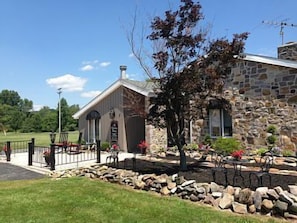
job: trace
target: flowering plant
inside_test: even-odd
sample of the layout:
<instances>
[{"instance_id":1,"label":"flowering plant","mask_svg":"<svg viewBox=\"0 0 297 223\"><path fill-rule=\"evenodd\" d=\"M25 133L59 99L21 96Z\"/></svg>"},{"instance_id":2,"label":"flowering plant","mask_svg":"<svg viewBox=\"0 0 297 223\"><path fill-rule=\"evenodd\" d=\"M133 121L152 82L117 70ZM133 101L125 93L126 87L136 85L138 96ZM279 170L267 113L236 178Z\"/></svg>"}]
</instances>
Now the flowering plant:
<instances>
[{"instance_id":1,"label":"flowering plant","mask_svg":"<svg viewBox=\"0 0 297 223\"><path fill-rule=\"evenodd\" d=\"M7 146L6 143L3 147L3 151L7 152Z\"/></svg>"},{"instance_id":2,"label":"flowering plant","mask_svg":"<svg viewBox=\"0 0 297 223\"><path fill-rule=\"evenodd\" d=\"M143 149L148 147L148 145L145 140L144 140L140 141L140 142L137 146L138 148Z\"/></svg>"},{"instance_id":3,"label":"flowering plant","mask_svg":"<svg viewBox=\"0 0 297 223\"><path fill-rule=\"evenodd\" d=\"M119 150L119 146L117 144L113 144L112 147L113 150Z\"/></svg>"},{"instance_id":4,"label":"flowering plant","mask_svg":"<svg viewBox=\"0 0 297 223\"><path fill-rule=\"evenodd\" d=\"M50 150L45 150L43 153L44 158L45 157L49 157L50 155Z\"/></svg>"},{"instance_id":5,"label":"flowering plant","mask_svg":"<svg viewBox=\"0 0 297 223\"><path fill-rule=\"evenodd\" d=\"M139 144L137 146L141 151L141 153L145 154L146 152L146 148L147 150L148 145L145 140L141 140Z\"/></svg>"},{"instance_id":6,"label":"flowering plant","mask_svg":"<svg viewBox=\"0 0 297 223\"><path fill-rule=\"evenodd\" d=\"M232 151L231 156L237 160L240 160L242 157L244 153L244 151L242 150L238 150L233 152Z\"/></svg>"}]
</instances>

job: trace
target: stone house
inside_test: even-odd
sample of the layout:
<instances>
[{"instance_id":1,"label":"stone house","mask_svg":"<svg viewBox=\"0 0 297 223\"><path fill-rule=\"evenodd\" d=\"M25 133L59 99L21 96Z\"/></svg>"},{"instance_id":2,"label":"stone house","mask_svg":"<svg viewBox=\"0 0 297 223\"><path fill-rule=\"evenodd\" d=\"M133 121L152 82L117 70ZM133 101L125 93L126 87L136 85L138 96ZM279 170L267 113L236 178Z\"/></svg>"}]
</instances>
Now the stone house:
<instances>
[{"instance_id":1,"label":"stone house","mask_svg":"<svg viewBox=\"0 0 297 223\"><path fill-rule=\"evenodd\" d=\"M210 103L206 111L208 115L202 120L191 121L186 128L186 143L200 143L207 134L213 138L234 136L239 139L248 147L261 147L266 145L267 134L266 130L269 125L276 125L278 132L278 145L295 151L297 139L297 59L297 43L295 42L278 47L278 58L247 54L240 55L236 64L232 69L230 77L226 80L224 96L230 102L232 109L231 113L227 112L214 102ZM126 66L120 66L121 78L72 116L79 120L79 130L83 132L84 139L89 142L94 142L96 138L113 143L118 143L123 151L136 152L139 141L145 139L152 149L166 148L167 144L166 130L157 129L146 124L146 120L140 115L133 114L131 107L133 103L146 109L148 105L148 99L152 94L152 83L129 80L125 76Z\"/></svg>"},{"instance_id":2,"label":"stone house","mask_svg":"<svg viewBox=\"0 0 297 223\"><path fill-rule=\"evenodd\" d=\"M266 145L267 132L266 132L268 125L273 125L277 127L279 137L278 138L277 144L288 149L295 150L296 146L297 132L297 54L297 42L282 45L278 49L278 58L247 54L240 55L236 64L233 68L230 76L225 85L225 97L230 103L233 111L229 114L221 108L210 106L208 111L209 117L203 120L198 120L196 125L192 124L191 138L195 141L199 141L201 136L208 134L214 138L220 136L232 136L241 140L246 146L255 147L261 147Z\"/></svg>"}]
</instances>

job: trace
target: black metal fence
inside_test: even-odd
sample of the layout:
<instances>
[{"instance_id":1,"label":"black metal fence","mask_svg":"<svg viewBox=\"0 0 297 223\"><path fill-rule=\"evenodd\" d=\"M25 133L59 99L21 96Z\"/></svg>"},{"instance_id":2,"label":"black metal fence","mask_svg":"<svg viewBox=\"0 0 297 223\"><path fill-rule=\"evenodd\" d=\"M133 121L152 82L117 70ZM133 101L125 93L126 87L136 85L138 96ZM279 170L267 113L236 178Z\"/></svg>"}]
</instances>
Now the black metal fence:
<instances>
[{"instance_id":1,"label":"black metal fence","mask_svg":"<svg viewBox=\"0 0 297 223\"><path fill-rule=\"evenodd\" d=\"M49 166L51 170L55 170L55 166L60 165L64 165L82 162L91 161L93 160L100 163L100 149L98 150L96 149L100 147L100 141L98 141L96 146L93 150L87 149L76 149L72 152L71 147L64 149L66 148L56 146L53 144L50 146L39 146L35 145L35 140L33 137L31 140L15 141L6 141L0 142L0 147L3 152L6 156L6 160L9 161L11 160L11 155L16 155L19 153L28 153L28 166L35 165L39 165L43 167Z\"/></svg>"},{"instance_id":2,"label":"black metal fence","mask_svg":"<svg viewBox=\"0 0 297 223\"><path fill-rule=\"evenodd\" d=\"M31 143L34 147L35 140L33 137L31 140L27 140L11 141L6 141L0 142L1 153L2 152L4 152L6 156L7 161L10 161L11 157L11 155L15 155L18 153L25 153L29 151L29 143Z\"/></svg>"},{"instance_id":3,"label":"black metal fence","mask_svg":"<svg viewBox=\"0 0 297 223\"><path fill-rule=\"evenodd\" d=\"M55 166L71 164L82 162L91 161L93 160L99 163L100 163L100 149L98 151L96 148L100 148L100 141L99 140L95 149L91 150L87 149L83 150L81 149L72 151L70 146L70 148L68 148L58 147L54 145L52 145L49 147L39 146L35 146L29 147L29 165L39 164L42 167L50 167L51 170L55 170Z\"/></svg>"}]
</instances>

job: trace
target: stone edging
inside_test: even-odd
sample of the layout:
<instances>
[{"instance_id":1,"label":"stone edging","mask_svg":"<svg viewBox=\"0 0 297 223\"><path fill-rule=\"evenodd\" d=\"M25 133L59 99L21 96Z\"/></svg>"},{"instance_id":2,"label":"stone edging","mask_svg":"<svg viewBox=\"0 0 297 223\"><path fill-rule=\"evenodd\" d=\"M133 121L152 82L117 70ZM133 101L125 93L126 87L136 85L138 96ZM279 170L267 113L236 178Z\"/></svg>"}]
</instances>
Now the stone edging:
<instances>
[{"instance_id":1,"label":"stone edging","mask_svg":"<svg viewBox=\"0 0 297 223\"><path fill-rule=\"evenodd\" d=\"M283 190L280 186L270 189L267 187L260 187L253 191L251 189L247 188L242 189L238 187L229 186L225 187L217 184L213 182L209 183L198 183L194 180L186 180L183 176L179 176L176 174L169 176L166 174L159 175L153 174L148 174L140 175L139 173L129 170L112 168L105 165L96 164L89 167L84 167L61 171L53 172L49 173L52 178L66 178L78 176L82 176L130 186L136 189L156 192L166 196L176 196L180 198L211 205L224 210L228 209L236 213L243 214L249 213L253 214L257 213L289 219L297 219L297 185L288 185L289 191Z\"/></svg>"}]
</instances>

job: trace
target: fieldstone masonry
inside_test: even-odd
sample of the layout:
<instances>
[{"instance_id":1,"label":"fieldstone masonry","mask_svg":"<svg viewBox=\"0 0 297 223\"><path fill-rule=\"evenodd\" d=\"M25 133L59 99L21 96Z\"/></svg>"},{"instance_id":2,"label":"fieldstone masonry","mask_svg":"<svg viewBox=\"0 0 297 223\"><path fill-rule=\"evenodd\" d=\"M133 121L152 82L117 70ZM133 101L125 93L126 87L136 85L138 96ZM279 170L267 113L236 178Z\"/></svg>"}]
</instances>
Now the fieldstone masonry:
<instances>
[{"instance_id":1,"label":"fieldstone masonry","mask_svg":"<svg viewBox=\"0 0 297 223\"><path fill-rule=\"evenodd\" d=\"M243 60L236 64L231 73L230 79L226 82L226 89L223 96L230 101L232 108L233 136L241 140L246 146L255 147L266 147L266 142L267 134L266 130L269 125L275 125L278 130L278 140L277 144L283 148L295 151L297 140L297 69ZM203 138L208 132L208 119L206 118L203 120L199 120L194 123L192 129L193 142L201 142ZM297 43L293 42L278 48L279 59L293 60L297 62Z\"/></svg>"},{"instance_id":2,"label":"fieldstone masonry","mask_svg":"<svg viewBox=\"0 0 297 223\"><path fill-rule=\"evenodd\" d=\"M227 80L224 97L229 100L232 107L232 114L233 136L242 141L245 146L253 148L266 147L267 129L268 125L273 125L277 127L278 133L278 140L277 144L283 148L295 151L297 143L297 69L244 60L239 60L233 69L229 80ZM204 119L193 121L186 129L188 137L186 142L200 143L209 132L208 121L207 114ZM150 140L150 145L153 150L162 148L166 148L167 136L165 130L155 129L151 127L147 127L149 134L145 137ZM297 62L297 41L283 45L278 48L278 59L293 60Z\"/></svg>"}]
</instances>

